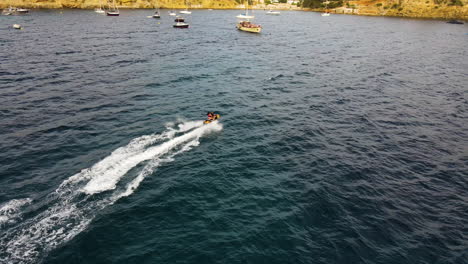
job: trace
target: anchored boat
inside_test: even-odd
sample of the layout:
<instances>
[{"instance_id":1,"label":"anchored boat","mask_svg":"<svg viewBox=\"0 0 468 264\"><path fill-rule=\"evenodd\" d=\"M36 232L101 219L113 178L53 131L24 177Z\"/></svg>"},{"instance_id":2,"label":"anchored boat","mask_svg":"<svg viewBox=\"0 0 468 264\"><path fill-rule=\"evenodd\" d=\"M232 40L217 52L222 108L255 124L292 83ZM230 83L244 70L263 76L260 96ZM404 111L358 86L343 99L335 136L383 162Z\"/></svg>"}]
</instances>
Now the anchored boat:
<instances>
[{"instance_id":1,"label":"anchored boat","mask_svg":"<svg viewBox=\"0 0 468 264\"><path fill-rule=\"evenodd\" d=\"M115 3L115 0L112 1L112 6L109 7L109 9L106 14L108 15L106 16L119 16L120 14L118 9Z\"/></svg>"},{"instance_id":2,"label":"anchored boat","mask_svg":"<svg viewBox=\"0 0 468 264\"><path fill-rule=\"evenodd\" d=\"M189 24L185 23L185 19L183 17L177 16L174 21L177 23L172 26L175 28L188 28L189 26Z\"/></svg>"},{"instance_id":3,"label":"anchored boat","mask_svg":"<svg viewBox=\"0 0 468 264\"><path fill-rule=\"evenodd\" d=\"M159 9L155 11L155 12L152 16L152 18L156 18L157 19L161 18L160 14Z\"/></svg>"},{"instance_id":4,"label":"anchored boat","mask_svg":"<svg viewBox=\"0 0 468 264\"><path fill-rule=\"evenodd\" d=\"M100 14L104 14L105 12L105 10L103 8L102 1L100 0L99 3L100 4L99 8L95 8L94 11L95 12Z\"/></svg>"},{"instance_id":5,"label":"anchored boat","mask_svg":"<svg viewBox=\"0 0 468 264\"><path fill-rule=\"evenodd\" d=\"M328 9L328 5L329 1L325 1L324 4L325 2L325 12L321 14L322 17L329 16L330 16L330 11Z\"/></svg>"},{"instance_id":6,"label":"anchored boat","mask_svg":"<svg viewBox=\"0 0 468 264\"><path fill-rule=\"evenodd\" d=\"M19 8L14 7L10 6L9 8L2 10L2 15L16 15L27 14L29 13L29 9Z\"/></svg>"},{"instance_id":7,"label":"anchored boat","mask_svg":"<svg viewBox=\"0 0 468 264\"><path fill-rule=\"evenodd\" d=\"M25 14L29 13L29 9L21 8L17 8L16 11L18 14Z\"/></svg>"},{"instance_id":8,"label":"anchored boat","mask_svg":"<svg viewBox=\"0 0 468 264\"><path fill-rule=\"evenodd\" d=\"M175 28L188 28L189 26L190 25L184 22L178 22L172 26Z\"/></svg>"},{"instance_id":9,"label":"anchored boat","mask_svg":"<svg viewBox=\"0 0 468 264\"><path fill-rule=\"evenodd\" d=\"M238 22L238 23L236 27L238 27L236 28L242 31L254 33L260 33L262 29L261 25L251 23L250 21L242 21Z\"/></svg>"},{"instance_id":10,"label":"anchored boat","mask_svg":"<svg viewBox=\"0 0 468 264\"><path fill-rule=\"evenodd\" d=\"M241 14L236 17L240 19L239 20L236 26L237 29L242 31L254 33L260 33L262 29L261 25L255 24L249 20L254 18L254 16L248 14L248 2L246 5L246 10L245 14Z\"/></svg>"}]
</instances>

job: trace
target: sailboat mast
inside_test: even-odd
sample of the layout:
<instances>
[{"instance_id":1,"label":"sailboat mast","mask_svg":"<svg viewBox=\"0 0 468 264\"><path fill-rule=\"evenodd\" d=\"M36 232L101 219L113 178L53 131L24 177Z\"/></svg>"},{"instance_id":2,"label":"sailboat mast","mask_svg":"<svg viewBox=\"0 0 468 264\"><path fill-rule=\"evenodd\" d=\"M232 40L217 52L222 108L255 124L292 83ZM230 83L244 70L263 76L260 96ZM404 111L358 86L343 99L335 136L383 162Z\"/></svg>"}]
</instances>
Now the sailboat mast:
<instances>
[{"instance_id":1,"label":"sailboat mast","mask_svg":"<svg viewBox=\"0 0 468 264\"><path fill-rule=\"evenodd\" d=\"M246 16L248 16L248 0L246 2Z\"/></svg>"}]
</instances>

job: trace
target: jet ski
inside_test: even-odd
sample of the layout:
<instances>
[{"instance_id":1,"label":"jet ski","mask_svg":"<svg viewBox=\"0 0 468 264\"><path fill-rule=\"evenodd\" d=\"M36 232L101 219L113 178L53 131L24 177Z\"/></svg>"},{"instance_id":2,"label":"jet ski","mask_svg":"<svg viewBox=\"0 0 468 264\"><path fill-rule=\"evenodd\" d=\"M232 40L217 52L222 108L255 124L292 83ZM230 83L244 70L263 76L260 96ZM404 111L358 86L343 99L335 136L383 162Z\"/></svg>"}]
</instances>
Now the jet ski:
<instances>
[{"instance_id":1,"label":"jet ski","mask_svg":"<svg viewBox=\"0 0 468 264\"><path fill-rule=\"evenodd\" d=\"M204 121L204 124L208 124L220 118L220 115L218 114L213 114L213 118L212 119L208 119Z\"/></svg>"}]
</instances>

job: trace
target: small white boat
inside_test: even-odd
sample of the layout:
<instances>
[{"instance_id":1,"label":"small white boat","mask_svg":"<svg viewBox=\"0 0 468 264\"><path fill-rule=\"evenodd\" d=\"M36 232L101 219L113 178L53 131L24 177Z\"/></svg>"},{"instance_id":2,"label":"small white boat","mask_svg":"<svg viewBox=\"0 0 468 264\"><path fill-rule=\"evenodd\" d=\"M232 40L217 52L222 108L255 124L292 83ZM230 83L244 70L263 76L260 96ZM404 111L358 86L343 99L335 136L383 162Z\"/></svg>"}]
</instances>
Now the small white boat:
<instances>
[{"instance_id":1,"label":"small white boat","mask_svg":"<svg viewBox=\"0 0 468 264\"><path fill-rule=\"evenodd\" d=\"M119 16L120 14L117 6L116 5L115 0L112 0L112 7L109 3L109 8L107 12L106 11L107 16Z\"/></svg>"},{"instance_id":2,"label":"small white boat","mask_svg":"<svg viewBox=\"0 0 468 264\"><path fill-rule=\"evenodd\" d=\"M188 10L190 7L190 3L187 2L187 0L185 0L184 3L186 7L185 6L185 10L179 11L179 13L184 14L191 14L192 12Z\"/></svg>"},{"instance_id":3,"label":"small white boat","mask_svg":"<svg viewBox=\"0 0 468 264\"><path fill-rule=\"evenodd\" d=\"M157 19L161 18L159 10L157 11L153 14L154 15L150 17L155 18Z\"/></svg>"},{"instance_id":4,"label":"small white boat","mask_svg":"<svg viewBox=\"0 0 468 264\"><path fill-rule=\"evenodd\" d=\"M328 5L329 1L326 1L325 4L325 12L321 14L321 16L326 17L326 16L330 16L330 11L329 13Z\"/></svg>"},{"instance_id":5,"label":"small white boat","mask_svg":"<svg viewBox=\"0 0 468 264\"><path fill-rule=\"evenodd\" d=\"M171 16L175 16L178 14L174 11L169 11L169 15Z\"/></svg>"},{"instance_id":6,"label":"small white boat","mask_svg":"<svg viewBox=\"0 0 468 264\"><path fill-rule=\"evenodd\" d=\"M16 12L20 14L24 14L29 13L29 9L22 8L18 8L17 7Z\"/></svg>"},{"instance_id":7,"label":"small white boat","mask_svg":"<svg viewBox=\"0 0 468 264\"><path fill-rule=\"evenodd\" d=\"M29 9L21 8L12 7L10 6L9 8L2 10L2 15L15 15L28 14L30 10Z\"/></svg>"},{"instance_id":8,"label":"small white boat","mask_svg":"<svg viewBox=\"0 0 468 264\"><path fill-rule=\"evenodd\" d=\"M9 7L8 9L4 9L2 12L2 15L12 15L16 12L16 8Z\"/></svg>"},{"instance_id":9,"label":"small white boat","mask_svg":"<svg viewBox=\"0 0 468 264\"><path fill-rule=\"evenodd\" d=\"M105 9L104 11L103 6L101 0L100 1L99 0L100 4L99 8L95 8L94 11L95 12L100 14L104 14L105 13Z\"/></svg>"},{"instance_id":10,"label":"small white boat","mask_svg":"<svg viewBox=\"0 0 468 264\"><path fill-rule=\"evenodd\" d=\"M120 14L118 10L111 10L107 11L107 16L119 16Z\"/></svg>"},{"instance_id":11,"label":"small white boat","mask_svg":"<svg viewBox=\"0 0 468 264\"><path fill-rule=\"evenodd\" d=\"M238 17L236 18L243 19L252 19L256 17L251 15L245 14L241 14L235 17Z\"/></svg>"},{"instance_id":12,"label":"small white boat","mask_svg":"<svg viewBox=\"0 0 468 264\"><path fill-rule=\"evenodd\" d=\"M269 10L269 12L268 10L266 14L269 15L280 15L280 12L278 11Z\"/></svg>"},{"instance_id":13,"label":"small white boat","mask_svg":"<svg viewBox=\"0 0 468 264\"><path fill-rule=\"evenodd\" d=\"M177 23L172 26L175 28L188 28L189 26L190 25L184 22L175 22Z\"/></svg>"},{"instance_id":14,"label":"small white boat","mask_svg":"<svg viewBox=\"0 0 468 264\"><path fill-rule=\"evenodd\" d=\"M14 29L18 29L18 30L22 29L22 26L19 24L15 24L12 26Z\"/></svg>"}]
</instances>

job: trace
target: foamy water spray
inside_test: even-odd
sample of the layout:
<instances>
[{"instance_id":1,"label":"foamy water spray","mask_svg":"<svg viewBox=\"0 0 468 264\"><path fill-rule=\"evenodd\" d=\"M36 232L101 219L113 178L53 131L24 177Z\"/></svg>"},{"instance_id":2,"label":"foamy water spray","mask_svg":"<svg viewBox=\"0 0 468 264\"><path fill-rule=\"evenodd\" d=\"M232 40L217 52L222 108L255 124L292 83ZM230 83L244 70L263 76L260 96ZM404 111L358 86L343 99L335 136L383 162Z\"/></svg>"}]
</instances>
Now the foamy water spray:
<instances>
[{"instance_id":1,"label":"foamy water spray","mask_svg":"<svg viewBox=\"0 0 468 264\"><path fill-rule=\"evenodd\" d=\"M48 209L29 219L5 231L0 238L0 263L34 263L51 250L71 239L84 230L95 216L98 211L114 203L122 197L131 195L138 187L147 175L151 175L162 163L173 161L176 155L187 151L199 145L199 138L211 132L222 130L222 125L216 122L204 126L201 120L180 123L176 129L170 124L166 131L160 134L147 135L134 139L127 145L117 149L108 156L91 167L72 176L62 183L51 196ZM143 162L147 162L139 174L123 187L117 187L121 179L133 168ZM98 193L102 193L97 200L93 195ZM27 203L31 202L28 198Z\"/></svg>"}]
</instances>

